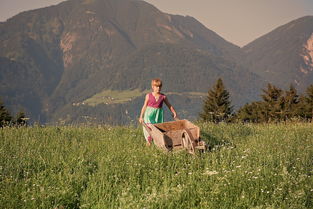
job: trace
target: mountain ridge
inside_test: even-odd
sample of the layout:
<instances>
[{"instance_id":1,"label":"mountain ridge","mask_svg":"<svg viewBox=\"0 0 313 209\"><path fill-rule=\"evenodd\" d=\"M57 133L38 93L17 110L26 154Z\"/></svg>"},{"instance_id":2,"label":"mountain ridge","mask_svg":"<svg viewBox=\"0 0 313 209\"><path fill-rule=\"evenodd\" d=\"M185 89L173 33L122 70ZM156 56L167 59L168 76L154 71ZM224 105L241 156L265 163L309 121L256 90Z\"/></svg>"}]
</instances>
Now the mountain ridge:
<instances>
[{"instance_id":1,"label":"mountain ridge","mask_svg":"<svg viewBox=\"0 0 313 209\"><path fill-rule=\"evenodd\" d=\"M313 75L311 66L313 57L305 48L305 44L312 48L312 42L308 43L313 34L313 16L304 16L304 17L294 20L275 29L269 33L259 38L242 48L245 54L244 65L249 65L252 72L257 74L264 78L269 82L273 83L281 87L285 88L292 83L299 89L302 91L313 82ZM303 71L307 71L307 73L303 73ZM304 56L306 56L306 62Z\"/></svg>"}]
</instances>

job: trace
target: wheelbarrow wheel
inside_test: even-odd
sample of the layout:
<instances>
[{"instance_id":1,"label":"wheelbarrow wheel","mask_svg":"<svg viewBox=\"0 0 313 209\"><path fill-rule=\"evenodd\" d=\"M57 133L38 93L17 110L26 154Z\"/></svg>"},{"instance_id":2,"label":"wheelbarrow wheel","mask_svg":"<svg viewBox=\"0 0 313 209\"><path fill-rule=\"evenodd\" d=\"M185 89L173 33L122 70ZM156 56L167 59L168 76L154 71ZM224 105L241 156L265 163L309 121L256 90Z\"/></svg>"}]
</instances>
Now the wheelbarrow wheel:
<instances>
[{"instance_id":1,"label":"wheelbarrow wheel","mask_svg":"<svg viewBox=\"0 0 313 209\"><path fill-rule=\"evenodd\" d=\"M188 131L184 131L182 134L182 144L184 148L189 152L187 153L194 154L195 152L194 148L191 138L187 132Z\"/></svg>"}]
</instances>

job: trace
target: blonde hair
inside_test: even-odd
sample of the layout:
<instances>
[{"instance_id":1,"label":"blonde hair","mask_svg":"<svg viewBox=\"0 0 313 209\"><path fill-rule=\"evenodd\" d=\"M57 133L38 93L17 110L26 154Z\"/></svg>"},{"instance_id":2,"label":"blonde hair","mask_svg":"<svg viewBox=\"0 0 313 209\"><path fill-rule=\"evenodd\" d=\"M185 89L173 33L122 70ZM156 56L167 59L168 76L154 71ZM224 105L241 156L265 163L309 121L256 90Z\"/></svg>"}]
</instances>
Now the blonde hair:
<instances>
[{"instance_id":1,"label":"blonde hair","mask_svg":"<svg viewBox=\"0 0 313 209\"><path fill-rule=\"evenodd\" d=\"M156 78L151 81L151 86L158 86L162 87L162 81L158 78Z\"/></svg>"}]
</instances>

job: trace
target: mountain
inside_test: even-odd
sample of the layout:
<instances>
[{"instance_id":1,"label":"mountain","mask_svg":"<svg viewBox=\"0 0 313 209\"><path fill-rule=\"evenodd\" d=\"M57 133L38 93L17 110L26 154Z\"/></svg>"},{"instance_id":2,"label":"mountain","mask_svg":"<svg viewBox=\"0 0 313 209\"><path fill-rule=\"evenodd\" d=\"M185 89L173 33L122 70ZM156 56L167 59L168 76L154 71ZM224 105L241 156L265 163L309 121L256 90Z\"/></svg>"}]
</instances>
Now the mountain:
<instances>
[{"instance_id":1,"label":"mountain","mask_svg":"<svg viewBox=\"0 0 313 209\"><path fill-rule=\"evenodd\" d=\"M99 121L119 124L133 120L138 116L142 103L144 94L150 87L150 80L155 77L160 77L164 82L164 91L170 94L171 100L183 117L190 118L195 118L202 107L203 96L220 76L223 80L231 93L235 105L241 105L258 97L259 89L265 85L262 78L237 62L243 54L240 48L228 42L214 32L206 28L193 17L166 14L146 2L137 0L69 0L55 6L24 12L0 24L0 87L0 96L13 110L25 109L32 119L44 122L55 122L59 121L78 122L87 117L95 118ZM101 92L116 91L116 98L120 98L124 91L139 89L142 94L115 102L104 102L110 95L102 96L95 107L86 102L92 100ZM125 111L129 113L122 117Z\"/></svg>"},{"instance_id":2,"label":"mountain","mask_svg":"<svg viewBox=\"0 0 313 209\"><path fill-rule=\"evenodd\" d=\"M290 84L294 84L295 87L301 91L307 88L313 81L313 16L306 16L290 22L276 29L247 45L242 48L244 53L244 61L243 65L249 66L249 69L253 72L264 78L265 80L283 88L287 88Z\"/></svg>"}]
</instances>

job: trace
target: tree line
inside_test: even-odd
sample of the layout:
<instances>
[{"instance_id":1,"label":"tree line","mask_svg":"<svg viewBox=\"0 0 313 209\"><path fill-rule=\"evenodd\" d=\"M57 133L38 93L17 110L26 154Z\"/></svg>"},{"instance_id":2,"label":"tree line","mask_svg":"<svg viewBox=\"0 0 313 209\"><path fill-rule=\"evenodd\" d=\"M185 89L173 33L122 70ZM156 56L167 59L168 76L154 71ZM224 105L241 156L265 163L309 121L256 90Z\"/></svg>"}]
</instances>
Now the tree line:
<instances>
[{"instance_id":1,"label":"tree line","mask_svg":"<svg viewBox=\"0 0 313 209\"><path fill-rule=\"evenodd\" d=\"M29 119L25 117L25 113L22 111L19 112L15 115L17 116L12 116L9 112L5 107L2 101L0 99L0 128L7 126L23 126L27 125L27 119Z\"/></svg>"},{"instance_id":2,"label":"tree line","mask_svg":"<svg viewBox=\"0 0 313 209\"><path fill-rule=\"evenodd\" d=\"M208 94L203 104L203 109L199 116L200 120L204 121L217 123L222 122L250 122L257 123L280 122L296 119L301 121L312 122L313 118L313 85L310 85L306 90L304 94L299 95L295 87L291 84L288 90L283 90L269 83L266 89L262 89L261 101L256 101L246 104L237 111L236 112L231 104L229 92L226 89L223 83L222 79L218 79L215 85L208 92Z\"/></svg>"},{"instance_id":3,"label":"tree line","mask_svg":"<svg viewBox=\"0 0 313 209\"><path fill-rule=\"evenodd\" d=\"M269 83L265 89L262 88L261 101L255 101L246 104L235 111L230 99L230 94L225 87L221 78L219 78L213 87L208 92L207 96L204 101L202 111L198 116L201 121L218 123L221 122L248 122L257 123L280 122L292 120L296 120L306 122L313 122L313 84L309 86L303 94L298 94L296 88L291 84L288 90L283 90ZM0 127L11 126L22 126L27 125L28 118L26 118L25 113L21 111L16 114L16 116L12 116L6 108L0 99Z\"/></svg>"}]
</instances>

